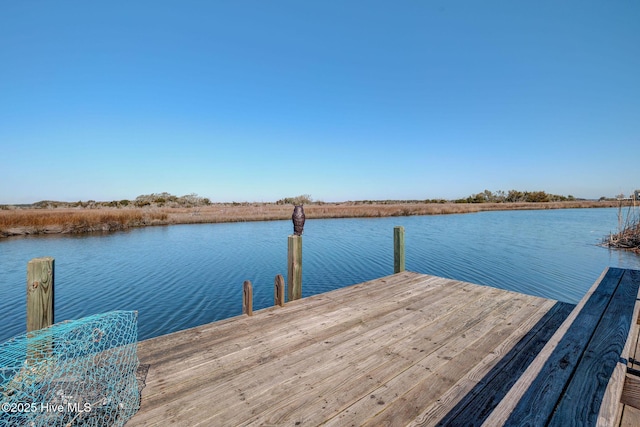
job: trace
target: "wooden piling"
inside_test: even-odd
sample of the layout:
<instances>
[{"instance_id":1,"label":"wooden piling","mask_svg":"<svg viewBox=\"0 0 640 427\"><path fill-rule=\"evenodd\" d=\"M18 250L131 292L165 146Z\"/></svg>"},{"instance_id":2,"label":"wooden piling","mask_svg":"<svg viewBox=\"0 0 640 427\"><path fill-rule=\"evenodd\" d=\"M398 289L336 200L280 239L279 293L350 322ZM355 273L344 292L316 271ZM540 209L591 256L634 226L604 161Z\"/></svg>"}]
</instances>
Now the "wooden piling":
<instances>
[{"instance_id":1,"label":"wooden piling","mask_svg":"<svg viewBox=\"0 0 640 427\"><path fill-rule=\"evenodd\" d=\"M288 269L287 286L288 300L291 301L302 298L302 236L296 235L288 235Z\"/></svg>"},{"instance_id":2,"label":"wooden piling","mask_svg":"<svg viewBox=\"0 0 640 427\"><path fill-rule=\"evenodd\" d=\"M254 315L253 314L252 306L253 298L252 285L250 281L246 280L243 284L243 305L242 310L243 314L250 316Z\"/></svg>"},{"instance_id":3,"label":"wooden piling","mask_svg":"<svg viewBox=\"0 0 640 427\"><path fill-rule=\"evenodd\" d=\"M405 255L404 232L404 227L400 226L394 226L394 273L398 273L405 270Z\"/></svg>"},{"instance_id":4,"label":"wooden piling","mask_svg":"<svg viewBox=\"0 0 640 427\"><path fill-rule=\"evenodd\" d=\"M54 321L54 258L50 257L34 258L28 262L27 269L27 332L35 331L52 325Z\"/></svg>"},{"instance_id":5,"label":"wooden piling","mask_svg":"<svg viewBox=\"0 0 640 427\"><path fill-rule=\"evenodd\" d=\"M285 287L283 275L277 274L274 280L274 305L283 307L285 303Z\"/></svg>"}]
</instances>

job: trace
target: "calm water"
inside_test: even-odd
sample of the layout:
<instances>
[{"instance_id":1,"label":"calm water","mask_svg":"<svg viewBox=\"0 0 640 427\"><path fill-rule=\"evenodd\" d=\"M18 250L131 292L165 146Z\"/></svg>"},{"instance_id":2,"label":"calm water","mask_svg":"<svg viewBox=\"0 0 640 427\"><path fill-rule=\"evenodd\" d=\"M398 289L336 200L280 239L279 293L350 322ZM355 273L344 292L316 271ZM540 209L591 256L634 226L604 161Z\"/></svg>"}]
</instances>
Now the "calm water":
<instances>
[{"instance_id":1,"label":"calm water","mask_svg":"<svg viewBox=\"0 0 640 427\"><path fill-rule=\"evenodd\" d=\"M0 341L25 332L26 282L26 263L34 257L54 256L56 263L55 322L118 309L139 311L139 339L145 339L240 314L243 280L251 280L254 286L254 310L273 305L273 279L278 272L286 277L287 237L292 231L291 221L188 225L144 228L110 234L71 236L43 236L0 240ZM308 220L305 226L303 257L303 297L393 273L393 226L405 226L406 269L576 303L608 265L640 269L640 257L630 253L610 250L596 246L600 239L617 227L617 209L578 209L570 210L488 212L474 214L363 219Z\"/></svg>"}]
</instances>

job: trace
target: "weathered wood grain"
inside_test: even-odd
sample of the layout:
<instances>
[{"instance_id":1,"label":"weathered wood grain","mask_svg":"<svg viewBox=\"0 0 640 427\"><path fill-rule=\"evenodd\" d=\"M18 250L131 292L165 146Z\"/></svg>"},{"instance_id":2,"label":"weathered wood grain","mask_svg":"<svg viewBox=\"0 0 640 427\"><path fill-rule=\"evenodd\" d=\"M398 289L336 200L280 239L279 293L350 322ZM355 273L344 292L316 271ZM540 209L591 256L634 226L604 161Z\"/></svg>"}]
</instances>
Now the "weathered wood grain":
<instances>
[{"instance_id":1,"label":"weathered wood grain","mask_svg":"<svg viewBox=\"0 0 640 427\"><path fill-rule=\"evenodd\" d=\"M623 390L624 397L621 396L620 422L616 425L627 427L640 425L640 409L636 409L631 405L626 405L625 402L629 395L629 391L625 394ZM640 360L638 360L640 355L640 327L637 321L633 328L632 342L631 342L628 362L628 366L633 369L640 369ZM636 301L636 307L640 306L640 301Z\"/></svg>"},{"instance_id":2,"label":"weathered wood grain","mask_svg":"<svg viewBox=\"0 0 640 427\"><path fill-rule=\"evenodd\" d=\"M242 313L252 317L253 314L253 289L252 285L250 281L246 280L243 284L243 292L242 309Z\"/></svg>"},{"instance_id":3,"label":"weathered wood grain","mask_svg":"<svg viewBox=\"0 0 640 427\"><path fill-rule=\"evenodd\" d=\"M483 416L495 407L519 376L538 360L536 353L543 347L546 361L563 343L556 333L559 324L565 334L575 322L583 325L589 323L571 311L572 321L561 321L569 312L566 304L478 285L409 272L394 275L254 312L252 317L242 316L139 343L139 356L141 363L150 365L140 411L128 422L130 426L149 425L321 425L334 426L357 425L435 425L440 422L451 425L466 425L475 410ZM551 335L556 340L549 350L545 344ZM604 292L594 285L590 297Z\"/></svg>"},{"instance_id":4,"label":"weathered wood grain","mask_svg":"<svg viewBox=\"0 0 640 427\"><path fill-rule=\"evenodd\" d=\"M638 326L637 322L640 312L640 300L637 300L640 292L636 295L633 307L632 320L627 338L619 360L609 380L609 383L602 399L602 403L598 417L597 425L603 425L610 426L619 424L623 413L624 401L623 393L625 386L625 380L627 369L631 367L637 344L638 332Z\"/></svg>"},{"instance_id":5,"label":"weathered wood grain","mask_svg":"<svg viewBox=\"0 0 640 427\"><path fill-rule=\"evenodd\" d=\"M251 318L238 318L139 343L140 363L151 363L140 411L131 421L130 425L162 425L170 422L185 425L294 424L298 422L314 425L327 421L340 424L345 419L352 422L360 418L359 406L368 411L371 402L377 411L395 401L384 389L402 394L413 384L425 384L425 374L465 372L459 365L468 351L479 351L478 355L467 360L469 370L498 347L520 324L508 320L523 319L544 311L545 300L450 280L406 272L400 274L286 304L284 308L260 310ZM424 408L416 408L413 413L403 418L407 423ZM379 392L378 400L370 398ZM365 421L372 416L367 411Z\"/></svg>"},{"instance_id":6,"label":"weathered wood grain","mask_svg":"<svg viewBox=\"0 0 640 427\"><path fill-rule=\"evenodd\" d=\"M628 337L633 318L635 303L637 297L640 280L634 280L631 270L624 270L612 269L606 277L611 277L612 284L618 281L613 294L605 310L601 311L600 318L575 371L568 385L558 403L549 425L562 427L571 425L580 426L595 425L599 414L603 396L606 390L613 372L620 359ZM621 274L621 279L616 278Z\"/></svg>"},{"instance_id":7,"label":"weathered wood grain","mask_svg":"<svg viewBox=\"0 0 640 427\"><path fill-rule=\"evenodd\" d=\"M394 275L392 279L355 285L340 290L313 296L304 300L287 303L284 310L272 308L261 310L261 316L249 320L242 316L227 319L141 342L139 348L139 354L154 363L178 363L191 354L198 357L192 350L193 344L213 346L234 341L244 344L257 338L270 338L270 334L275 336L291 329L294 323L299 329L305 323L316 324L318 318L326 319L338 310L345 310L345 305L342 300L350 300L349 306L355 312L365 309L371 304L378 304L380 300L391 298L390 304L394 304L393 300L403 300L419 290L426 293L431 293L444 286L444 283L457 283L434 277L426 277L406 272L399 275ZM171 352L165 352L167 347L172 348ZM339 318L343 313L337 313ZM238 328L240 322L242 327Z\"/></svg>"},{"instance_id":8,"label":"weathered wood grain","mask_svg":"<svg viewBox=\"0 0 640 427\"><path fill-rule=\"evenodd\" d=\"M636 427L640 426L640 409L637 409L630 406L623 406L622 412L621 421L619 425L621 427Z\"/></svg>"},{"instance_id":9,"label":"weathered wood grain","mask_svg":"<svg viewBox=\"0 0 640 427\"><path fill-rule=\"evenodd\" d=\"M621 402L625 405L627 405L640 410L640 378L634 375L626 374L624 382L624 386L621 398Z\"/></svg>"},{"instance_id":10,"label":"weathered wood grain","mask_svg":"<svg viewBox=\"0 0 640 427\"><path fill-rule=\"evenodd\" d=\"M30 260L27 265L27 332L31 332L37 330L50 326L54 323L54 274L55 260L51 257L43 257Z\"/></svg>"},{"instance_id":11,"label":"weathered wood grain","mask_svg":"<svg viewBox=\"0 0 640 427\"><path fill-rule=\"evenodd\" d=\"M269 359L254 361L248 359L232 363L232 367L247 360L252 362L241 371L236 370L234 375L228 377L224 383L214 388L206 388L209 384L203 383L204 390L199 395L204 396L212 394L218 396L227 396L230 398L220 401L220 406L228 409L254 398L254 393L261 394L273 383L281 390L286 390L286 384L282 385L283 379L295 374L299 380L307 379L311 381L330 376L334 368L339 372L348 375L351 370L344 370L344 358L354 347L358 349L358 356L363 358L368 350L375 353L380 349L377 345L377 337L386 337L398 332L402 324L412 317L412 310L398 310L397 306L388 311L390 316L374 317L369 321L369 316L361 317L355 322L349 321L326 333L314 334L314 339L310 339L309 334L295 333L284 338L285 343L270 351ZM416 294L408 308L418 310L420 305L425 305L427 300ZM215 423L234 424L241 421L228 419L224 414L215 419ZM448 308L459 300L460 295L452 295L441 305ZM284 397L300 399L298 394L288 391ZM234 390L242 390L242 401L232 397L238 394ZM254 369L256 363L260 363L263 368L258 371ZM266 353L252 349L251 353L259 355ZM233 416L238 415L233 411L225 411ZM334 358L340 365L330 364ZM411 333L411 329L406 329L405 334ZM208 374L205 369L201 375Z\"/></svg>"},{"instance_id":12,"label":"weathered wood grain","mask_svg":"<svg viewBox=\"0 0 640 427\"><path fill-rule=\"evenodd\" d=\"M285 303L285 286L284 279L282 275L279 274L275 276L274 283L274 305L277 306L283 307Z\"/></svg>"},{"instance_id":13,"label":"weathered wood grain","mask_svg":"<svg viewBox=\"0 0 640 427\"><path fill-rule=\"evenodd\" d=\"M405 238L404 227L400 226L396 226L394 229L394 273L398 273L405 270Z\"/></svg>"},{"instance_id":14,"label":"weathered wood grain","mask_svg":"<svg viewBox=\"0 0 640 427\"><path fill-rule=\"evenodd\" d=\"M466 335L465 344L449 348L443 359L447 362L440 365L432 361L425 360L419 367L429 366L433 374L429 376L422 375L415 384L408 384L407 391L403 393L364 425L374 426L379 425L407 425L420 416L425 408L434 410L431 416L431 424L445 415L446 411L461 400L505 354L504 347L508 348L515 342L511 337L514 332L514 325L520 325L537 315L528 310L524 302L513 297L503 305L496 305L495 309L467 333L460 335ZM404 419L398 416L403 413ZM520 334L515 341L522 337Z\"/></svg>"},{"instance_id":15,"label":"weathered wood grain","mask_svg":"<svg viewBox=\"0 0 640 427\"><path fill-rule=\"evenodd\" d=\"M492 427L504 425L516 406L544 367L547 361L579 314L591 296L597 289L609 270L605 269L575 308L573 310L536 357L526 370L520 377L509 391L487 418L482 425L484 427Z\"/></svg>"},{"instance_id":16,"label":"weathered wood grain","mask_svg":"<svg viewBox=\"0 0 640 427\"><path fill-rule=\"evenodd\" d=\"M519 377L526 369L566 318L574 307L571 303L554 303L550 301L542 306L540 312L544 315L533 315L513 334L512 339L521 338L504 357L501 357L499 363L479 381L449 413L429 418L428 413L423 414L414 422L414 426L419 426L433 425L436 419L438 425L480 426L508 392ZM440 410L439 404L432 411ZM546 304L553 304L550 310Z\"/></svg>"},{"instance_id":17,"label":"weathered wood grain","mask_svg":"<svg viewBox=\"0 0 640 427\"><path fill-rule=\"evenodd\" d=\"M566 386L573 374L606 307L617 288L624 271L616 269L610 269L595 291L588 299L586 303L549 357L541 370L526 391L509 417L507 423L511 425L546 425L552 414Z\"/></svg>"},{"instance_id":18,"label":"weathered wood grain","mask_svg":"<svg viewBox=\"0 0 640 427\"><path fill-rule=\"evenodd\" d=\"M435 293L434 299L443 297L457 286L458 282L432 277L419 276L414 273L404 273L391 280L382 280L378 282L371 282L371 286L356 285L340 290L345 292L330 292L308 298L303 302L296 301L287 304L284 310L271 308L261 310L261 316L250 320L243 317L236 317L141 342L138 350L139 356L155 366L165 366L178 371L181 364L188 365L208 356L193 351L194 346L215 348L218 355L237 352L237 348L245 348L247 343L267 341L282 338L283 334L314 333L314 328L327 328L329 324L348 321L352 317L358 315L372 304L382 304L380 300L392 299L379 306L384 310L395 311L398 302L417 295L428 296ZM438 291L447 282L447 289L442 293ZM341 300L351 300L347 308ZM362 297L356 297L354 293L362 292ZM171 348L172 352L167 352L166 348Z\"/></svg>"},{"instance_id":19,"label":"weathered wood grain","mask_svg":"<svg viewBox=\"0 0 640 427\"><path fill-rule=\"evenodd\" d=\"M411 362L408 367L400 366L392 378L386 378L352 405L346 408L340 416L328 422L327 425L340 425L346 420L357 425L364 425L375 413L381 413L381 402L387 407L399 404L398 399L403 399L402 395L428 378L435 379L439 369L452 366L458 358L454 357L474 343L476 337L481 337L500 321L501 313L517 310L517 306L509 304L509 299L503 299L505 295L485 294L475 300L475 304L466 304L449 313L427 327L418 329L404 339L390 343L380 342L386 353ZM417 414L414 409L396 411L395 422L409 423ZM474 366L470 360L468 366ZM377 398L371 400L372 395ZM379 421L384 424L385 420Z\"/></svg>"},{"instance_id":20,"label":"weathered wood grain","mask_svg":"<svg viewBox=\"0 0 640 427\"><path fill-rule=\"evenodd\" d=\"M206 376L215 375L221 381L234 376L246 370L254 369L257 364L264 363L264 343L274 344L274 351L294 353L314 343L309 337L314 337L315 341L321 342L345 330L358 326L376 317L376 313L368 310L369 304L379 301L381 310L378 314L403 312L396 309L398 302L408 300L422 300L435 293L431 299L435 301L456 289L459 283L437 278L420 276L413 273L404 273L391 279L371 283L371 288L358 285L336 291L289 303L274 313L274 309L262 310L249 321L245 316L216 323L220 328L209 325L142 342L139 346L139 356L142 362L151 364L144 403L161 404L167 397L164 384L170 382L173 395L186 394L210 383ZM358 290L371 297L371 302L365 298L357 298L351 293ZM351 301L349 308L341 302L343 293L347 296L346 300ZM180 335L185 335L187 344L178 345ZM387 287L388 283L399 282L406 286ZM451 284L442 292L436 292L446 282ZM384 297L385 293L395 296L390 302ZM155 377L163 383L153 388Z\"/></svg>"},{"instance_id":21,"label":"weathered wood grain","mask_svg":"<svg viewBox=\"0 0 640 427\"><path fill-rule=\"evenodd\" d=\"M290 235L288 238L288 263L287 286L288 300L291 301L299 299L302 297L302 236L298 235Z\"/></svg>"}]
</instances>

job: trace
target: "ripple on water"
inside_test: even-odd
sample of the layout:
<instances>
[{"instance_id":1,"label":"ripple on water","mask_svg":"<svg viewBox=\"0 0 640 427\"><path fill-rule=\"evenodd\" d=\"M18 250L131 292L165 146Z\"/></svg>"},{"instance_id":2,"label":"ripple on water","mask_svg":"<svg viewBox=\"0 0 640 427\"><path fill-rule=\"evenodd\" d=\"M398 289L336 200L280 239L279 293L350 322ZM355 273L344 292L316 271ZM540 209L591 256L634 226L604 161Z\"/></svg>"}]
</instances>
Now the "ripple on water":
<instances>
[{"instance_id":1,"label":"ripple on water","mask_svg":"<svg viewBox=\"0 0 640 427\"><path fill-rule=\"evenodd\" d=\"M241 314L242 282L250 279L254 287L254 310L273 305L273 281L276 274L287 275L287 237L291 232L291 221L190 225L143 228L120 233L77 236L48 236L0 241L0 309L5 323L0 331L0 342L25 331L25 276L28 259L52 255L56 260L56 321L118 309L139 311L139 338L144 339ZM388 275L393 272L393 226L405 226L406 269L574 303L582 297L607 265L640 269L640 256L596 247L599 239L617 226L616 209L586 209L580 210L488 212L476 214L359 219L309 220L305 226L303 257L303 297Z\"/></svg>"}]
</instances>

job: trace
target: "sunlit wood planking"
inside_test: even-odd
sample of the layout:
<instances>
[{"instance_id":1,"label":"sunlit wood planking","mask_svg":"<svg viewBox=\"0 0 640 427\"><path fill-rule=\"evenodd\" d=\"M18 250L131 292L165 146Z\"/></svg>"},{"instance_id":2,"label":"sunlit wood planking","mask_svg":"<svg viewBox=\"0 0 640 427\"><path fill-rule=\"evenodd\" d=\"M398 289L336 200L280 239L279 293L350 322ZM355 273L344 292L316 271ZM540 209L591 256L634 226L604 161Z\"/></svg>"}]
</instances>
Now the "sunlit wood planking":
<instances>
[{"instance_id":1,"label":"sunlit wood planking","mask_svg":"<svg viewBox=\"0 0 640 427\"><path fill-rule=\"evenodd\" d=\"M324 423L328 425L407 425L417 420L424 425L432 424L452 410L538 322L557 305L554 301L457 281L409 272L394 275L288 303L283 308L275 307L254 312L252 317L242 316L141 342L138 349L141 363L150 365L140 411L127 425L316 425Z\"/></svg>"}]
</instances>

